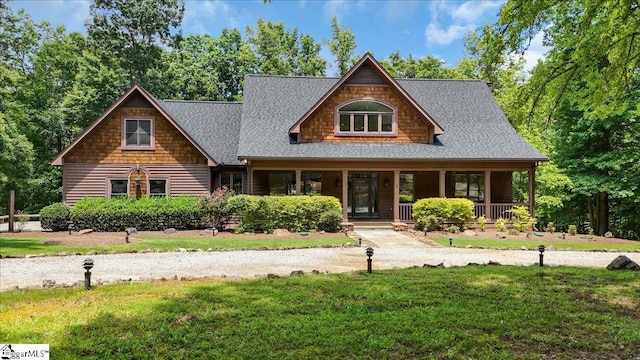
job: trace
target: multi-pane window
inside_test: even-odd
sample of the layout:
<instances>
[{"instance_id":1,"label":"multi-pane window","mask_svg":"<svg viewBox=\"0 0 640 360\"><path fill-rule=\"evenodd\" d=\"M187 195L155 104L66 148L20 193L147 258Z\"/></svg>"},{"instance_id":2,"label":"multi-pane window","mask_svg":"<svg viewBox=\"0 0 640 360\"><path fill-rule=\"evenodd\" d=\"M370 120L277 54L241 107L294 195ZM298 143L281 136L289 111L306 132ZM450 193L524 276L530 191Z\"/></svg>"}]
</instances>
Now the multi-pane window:
<instances>
[{"instance_id":1,"label":"multi-pane window","mask_svg":"<svg viewBox=\"0 0 640 360\"><path fill-rule=\"evenodd\" d=\"M339 134L356 134L360 135L383 134L391 134L395 133L394 124L394 109L384 104L373 101L356 101L343 106L338 109L338 124L337 129Z\"/></svg>"},{"instance_id":2,"label":"multi-pane window","mask_svg":"<svg viewBox=\"0 0 640 360\"><path fill-rule=\"evenodd\" d=\"M234 191L237 195L242 193L242 173L222 173L221 176L221 186Z\"/></svg>"},{"instance_id":3,"label":"multi-pane window","mask_svg":"<svg viewBox=\"0 0 640 360\"><path fill-rule=\"evenodd\" d=\"M150 179L149 182L149 197L167 197L167 180L165 179Z\"/></svg>"},{"instance_id":4,"label":"multi-pane window","mask_svg":"<svg viewBox=\"0 0 640 360\"><path fill-rule=\"evenodd\" d=\"M301 190L303 195L322 194L322 176L320 172L307 172L303 171L301 174L301 179L302 183Z\"/></svg>"},{"instance_id":5,"label":"multi-pane window","mask_svg":"<svg viewBox=\"0 0 640 360\"><path fill-rule=\"evenodd\" d=\"M414 174L408 173L401 173L399 180L399 199L400 203L412 203L414 200Z\"/></svg>"},{"instance_id":6,"label":"multi-pane window","mask_svg":"<svg viewBox=\"0 0 640 360\"><path fill-rule=\"evenodd\" d=\"M125 119L125 146L130 147L150 147L151 145L152 123L151 119Z\"/></svg>"},{"instance_id":7,"label":"multi-pane window","mask_svg":"<svg viewBox=\"0 0 640 360\"><path fill-rule=\"evenodd\" d=\"M466 198L475 202L480 202L484 201L484 174L480 173L457 173L453 174L454 190L454 197Z\"/></svg>"},{"instance_id":8,"label":"multi-pane window","mask_svg":"<svg viewBox=\"0 0 640 360\"><path fill-rule=\"evenodd\" d=\"M295 172L275 172L271 171L269 174L269 195L295 195Z\"/></svg>"},{"instance_id":9,"label":"multi-pane window","mask_svg":"<svg viewBox=\"0 0 640 360\"><path fill-rule=\"evenodd\" d=\"M117 197L128 196L128 181L125 179L111 179L109 183L110 189L110 197L113 198Z\"/></svg>"}]
</instances>

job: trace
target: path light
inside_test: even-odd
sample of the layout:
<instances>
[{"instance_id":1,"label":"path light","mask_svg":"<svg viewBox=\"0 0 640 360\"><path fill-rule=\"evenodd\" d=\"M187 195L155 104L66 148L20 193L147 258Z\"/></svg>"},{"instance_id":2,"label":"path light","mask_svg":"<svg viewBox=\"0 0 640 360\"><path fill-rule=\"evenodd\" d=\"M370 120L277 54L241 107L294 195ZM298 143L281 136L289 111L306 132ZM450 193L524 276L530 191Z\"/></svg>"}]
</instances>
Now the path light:
<instances>
[{"instance_id":1,"label":"path light","mask_svg":"<svg viewBox=\"0 0 640 360\"><path fill-rule=\"evenodd\" d=\"M540 245L538 246L539 256L539 266L542 267L543 267L543 254L545 250L545 246L544 245Z\"/></svg>"},{"instance_id":2,"label":"path light","mask_svg":"<svg viewBox=\"0 0 640 360\"><path fill-rule=\"evenodd\" d=\"M362 244L362 237L358 237L358 242L359 248Z\"/></svg>"},{"instance_id":3,"label":"path light","mask_svg":"<svg viewBox=\"0 0 640 360\"><path fill-rule=\"evenodd\" d=\"M128 243L129 243L129 237L131 234L131 233L130 229L126 228L128 229L125 229L125 234L126 232L125 238L125 242Z\"/></svg>"},{"instance_id":4,"label":"path light","mask_svg":"<svg viewBox=\"0 0 640 360\"><path fill-rule=\"evenodd\" d=\"M566 235L563 231L562 235L562 239L565 240L565 235Z\"/></svg>"},{"instance_id":5,"label":"path light","mask_svg":"<svg viewBox=\"0 0 640 360\"><path fill-rule=\"evenodd\" d=\"M423 230L424 232L424 236L427 237L428 229L426 226Z\"/></svg>"},{"instance_id":6,"label":"path light","mask_svg":"<svg viewBox=\"0 0 640 360\"><path fill-rule=\"evenodd\" d=\"M371 257L373 256L374 250L373 248L369 247L366 250L366 254L368 257L367 261L368 265L368 273L372 273L372 261Z\"/></svg>"},{"instance_id":7,"label":"path light","mask_svg":"<svg viewBox=\"0 0 640 360\"><path fill-rule=\"evenodd\" d=\"M93 267L94 263L92 259L90 258L86 258L83 262L83 267L86 271L84 275L85 275L85 288L90 291L91 285L91 275L90 271Z\"/></svg>"},{"instance_id":8,"label":"path light","mask_svg":"<svg viewBox=\"0 0 640 360\"><path fill-rule=\"evenodd\" d=\"M450 235L449 240L450 247L452 247L452 245L453 237L451 236Z\"/></svg>"}]
</instances>

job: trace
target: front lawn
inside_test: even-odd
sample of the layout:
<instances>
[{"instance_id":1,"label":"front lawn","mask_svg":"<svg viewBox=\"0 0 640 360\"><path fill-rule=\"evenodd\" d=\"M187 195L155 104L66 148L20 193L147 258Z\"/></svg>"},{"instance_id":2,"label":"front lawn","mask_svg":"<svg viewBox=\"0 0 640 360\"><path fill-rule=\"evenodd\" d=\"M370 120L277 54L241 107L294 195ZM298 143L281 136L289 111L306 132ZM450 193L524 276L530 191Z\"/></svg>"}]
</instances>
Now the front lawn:
<instances>
[{"instance_id":1,"label":"front lawn","mask_svg":"<svg viewBox=\"0 0 640 360\"><path fill-rule=\"evenodd\" d=\"M109 244L100 244L100 241L92 241L82 245L82 240L69 243L63 241L49 240L45 237L29 237L27 233L22 237L0 237L0 256L22 256L30 254L37 255L41 254L78 253L85 254L92 251L101 252L137 252L152 249L156 251L173 251L180 248L189 249L199 249L206 250L210 248L217 250L261 249L271 249L305 247L316 247L351 244L356 244L353 240L340 234L332 234L332 236L319 237L303 236L279 238L275 237L266 238L253 235L226 237L222 236L201 236L197 237L183 236L143 235L131 239L132 243L125 243L124 234L117 234L119 244L113 244L112 238ZM82 235L75 235L77 239Z\"/></svg>"},{"instance_id":2,"label":"front lawn","mask_svg":"<svg viewBox=\"0 0 640 360\"><path fill-rule=\"evenodd\" d=\"M459 247L465 247L469 245L474 247L493 248L521 248L523 245L530 249L535 249L542 244L546 247L553 246L559 250L570 250L585 251L606 249L609 251L620 251L631 252L640 250L640 242L636 241L622 241L625 243L617 243L597 241L587 242L568 241L543 239L536 240L535 236L528 240L520 239L507 239L469 238L458 235L452 235L453 239L453 245ZM428 238L442 245L449 246L449 238L437 236Z\"/></svg>"},{"instance_id":3,"label":"front lawn","mask_svg":"<svg viewBox=\"0 0 640 360\"><path fill-rule=\"evenodd\" d=\"M0 343L49 343L53 359L105 358L296 359L308 358L349 359L389 358L396 359L538 359L543 358L580 359L634 359L640 354L640 280L637 272L614 272L596 269L468 266L459 268L394 270L332 275L311 275L283 278L220 282L212 281L138 283L101 286L91 291L78 288L0 292Z\"/></svg>"}]
</instances>

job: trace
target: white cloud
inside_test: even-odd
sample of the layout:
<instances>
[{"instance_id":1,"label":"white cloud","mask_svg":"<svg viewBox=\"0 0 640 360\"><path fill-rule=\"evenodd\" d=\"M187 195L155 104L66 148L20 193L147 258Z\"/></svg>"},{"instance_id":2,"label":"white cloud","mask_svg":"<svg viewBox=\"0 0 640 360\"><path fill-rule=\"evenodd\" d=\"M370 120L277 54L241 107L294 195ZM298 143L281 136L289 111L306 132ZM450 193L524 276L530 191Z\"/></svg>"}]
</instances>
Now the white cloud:
<instances>
[{"instance_id":1,"label":"white cloud","mask_svg":"<svg viewBox=\"0 0 640 360\"><path fill-rule=\"evenodd\" d=\"M227 2L219 0L208 0L204 1L189 1L185 2L185 11L182 26L186 33L194 33L201 34L208 33L207 27L207 23L215 22L224 24L223 27L236 27L239 23L238 16L235 9ZM212 35L217 36L217 34Z\"/></svg>"},{"instance_id":2,"label":"white cloud","mask_svg":"<svg viewBox=\"0 0 640 360\"><path fill-rule=\"evenodd\" d=\"M425 34L427 45L447 45L463 37L469 31L473 29L476 25L457 25L453 24L449 25L447 29L441 28L437 22L432 22L426 27Z\"/></svg>"},{"instance_id":3,"label":"white cloud","mask_svg":"<svg viewBox=\"0 0 640 360\"><path fill-rule=\"evenodd\" d=\"M468 1L457 7L453 7L451 17L458 22L465 23L472 23L477 20L483 16L489 11L493 12L502 5L503 1Z\"/></svg>"},{"instance_id":4,"label":"white cloud","mask_svg":"<svg viewBox=\"0 0 640 360\"><path fill-rule=\"evenodd\" d=\"M523 67L525 71L530 71L537 64L539 60L544 60L546 54L550 48L543 45L543 41L544 35L543 30L537 34L533 38L529 47L522 56L525 61L525 63Z\"/></svg>"},{"instance_id":5,"label":"white cloud","mask_svg":"<svg viewBox=\"0 0 640 360\"><path fill-rule=\"evenodd\" d=\"M323 9L325 16L329 18L336 17L340 20L342 15L346 14L350 7L348 1L344 0L331 0L324 3Z\"/></svg>"}]
</instances>

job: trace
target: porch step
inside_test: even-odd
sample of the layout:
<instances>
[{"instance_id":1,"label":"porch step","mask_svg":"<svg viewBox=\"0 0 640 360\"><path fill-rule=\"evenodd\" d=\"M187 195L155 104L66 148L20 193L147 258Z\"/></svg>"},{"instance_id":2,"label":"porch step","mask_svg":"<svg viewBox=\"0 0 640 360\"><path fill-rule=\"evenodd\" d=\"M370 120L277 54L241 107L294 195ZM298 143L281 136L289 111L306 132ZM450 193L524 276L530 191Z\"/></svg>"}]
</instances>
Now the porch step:
<instances>
[{"instance_id":1,"label":"porch step","mask_svg":"<svg viewBox=\"0 0 640 360\"><path fill-rule=\"evenodd\" d=\"M354 229L362 228L363 229L392 229L393 227L391 223L391 221L353 221Z\"/></svg>"}]
</instances>

